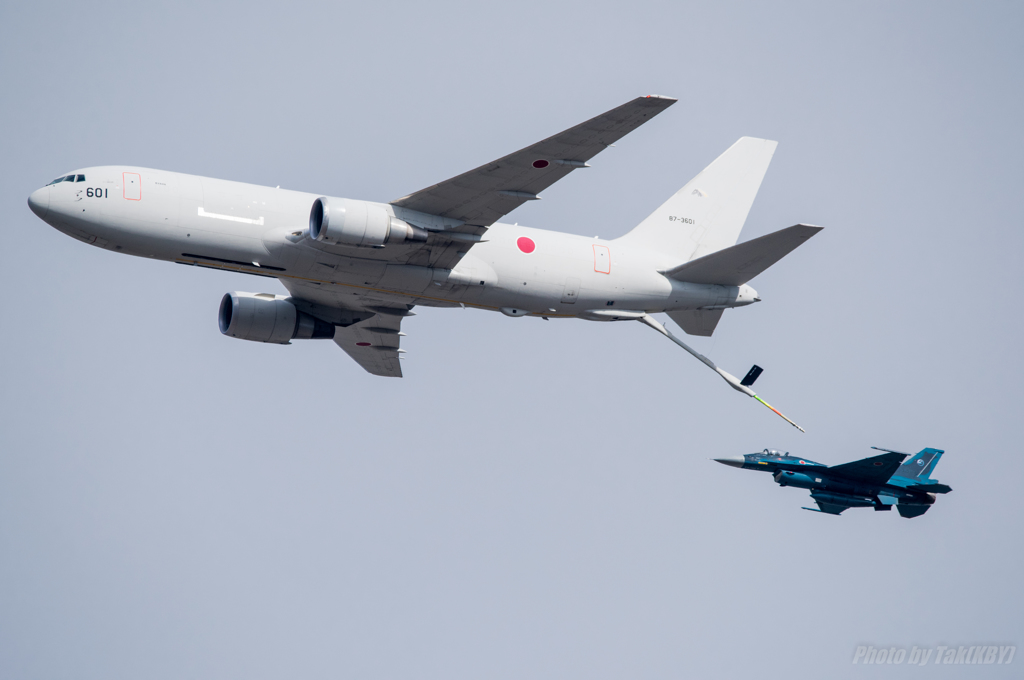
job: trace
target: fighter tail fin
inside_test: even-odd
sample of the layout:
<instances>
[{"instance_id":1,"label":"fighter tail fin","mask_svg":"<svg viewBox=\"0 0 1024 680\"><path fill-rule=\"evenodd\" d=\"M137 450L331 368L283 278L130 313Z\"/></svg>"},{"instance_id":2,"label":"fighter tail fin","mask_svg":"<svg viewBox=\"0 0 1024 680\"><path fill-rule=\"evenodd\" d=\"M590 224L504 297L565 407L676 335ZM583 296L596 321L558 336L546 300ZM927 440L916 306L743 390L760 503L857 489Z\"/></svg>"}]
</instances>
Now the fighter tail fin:
<instances>
[{"instance_id":1,"label":"fighter tail fin","mask_svg":"<svg viewBox=\"0 0 1024 680\"><path fill-rule=\"evenodd\" d=\"M926 448L915 455L906 460L896 471L892 477L900 477L912 480L918 483L926 483L930 478L932 473L944 452L943 450L931 448Z\"/></svg>"},{"instance_id":2,"label":"fighter tail fin","mask_svg":"<svg viewBox=\"0 0 1024 680\"><path fill-rule=\"evenodd\" d=\"M623 242L667 255L677 262L686 262L735 244L777 146L775 141L745 137L740 139L640 224L621 238Z\"/></svg>"}]
</instances>

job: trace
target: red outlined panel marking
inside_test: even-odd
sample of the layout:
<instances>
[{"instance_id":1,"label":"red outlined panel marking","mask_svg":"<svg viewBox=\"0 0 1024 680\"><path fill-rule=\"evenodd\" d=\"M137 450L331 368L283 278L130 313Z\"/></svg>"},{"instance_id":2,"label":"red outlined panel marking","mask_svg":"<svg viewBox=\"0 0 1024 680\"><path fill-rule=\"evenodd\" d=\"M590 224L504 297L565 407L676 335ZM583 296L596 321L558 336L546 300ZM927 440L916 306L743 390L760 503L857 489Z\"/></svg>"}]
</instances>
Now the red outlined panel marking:
<instances>
[{"instance_id":1,"label":"red outlined panel marking","mask_svg":"<svg viewBox=\"0 0 1024 680\"><path fill-rule=\"evenodd\" d=\"M611 267L610 256L610 251L609 247L597 244L593 245L594 255L594 270L599 273L610 274Z\"/></svg>"},{"instance_id":2,"label":"red outlined panel marking","mask_svg":"<svg viewBox=\"0 0 1024 680\"><path fill-rule=\"evenodd\" d=\"M123 172L123 195L126 200L141 200L142 194L141 177L138 173Z\"/></svg>"}]
</instances>

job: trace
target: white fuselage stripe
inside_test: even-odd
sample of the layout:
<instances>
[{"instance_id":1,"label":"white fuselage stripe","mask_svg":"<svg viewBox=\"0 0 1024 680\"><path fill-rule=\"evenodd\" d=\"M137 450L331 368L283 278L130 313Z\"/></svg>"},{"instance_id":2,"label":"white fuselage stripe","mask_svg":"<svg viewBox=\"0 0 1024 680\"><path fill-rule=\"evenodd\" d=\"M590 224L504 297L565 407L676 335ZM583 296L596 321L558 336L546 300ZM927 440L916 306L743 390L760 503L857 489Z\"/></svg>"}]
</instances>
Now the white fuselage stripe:
<instances>
[{"instance_id":1,"label":"white fuselage stripe","mask_svg":"<svg viewBox=\"0 0 1024 680\"><path fill-rule=\"evenodd\" d=\"M198 216L235 222L260 226L264 225L264 219L262 216L256 219L233 216L206 212L203 207L198 207Z\"/></svg>"}]
</instances>

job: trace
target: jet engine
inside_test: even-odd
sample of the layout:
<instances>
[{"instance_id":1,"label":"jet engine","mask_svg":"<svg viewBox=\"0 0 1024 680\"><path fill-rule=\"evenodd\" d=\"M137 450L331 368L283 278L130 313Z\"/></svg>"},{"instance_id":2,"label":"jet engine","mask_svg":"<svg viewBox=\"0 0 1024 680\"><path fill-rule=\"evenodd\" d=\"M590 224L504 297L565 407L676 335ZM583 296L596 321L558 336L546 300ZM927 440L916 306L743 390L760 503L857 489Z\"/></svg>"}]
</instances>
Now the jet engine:
<instances>
[{"instance_id":1,"label":"jet engine","mask_svg":"<svg viewBox=\"0 0 1024 680\"><path fill-rule=\"evenodd\" d=\"M407 242L426 242L428 235L427 231L409 224L389 214L383 205L362 201L348 199L321 197L315 200L311 209L309 224L311 237L316 241L328 244L368 247L376 247Z\"/></svg>"},{"instance_id":2,"label":"jet engine","mask_svg":"<svg viewBox=\"0 0 1024 680\"><path fill-rule=\"evenodd\" d=\"M221 332L231 337L267 343L290 344L291 339L305 339L334 338L335 326L297 309L288 298L264 293L231 292L224 295L220 305L218 319Z\"/></svg>"}]
</instances>

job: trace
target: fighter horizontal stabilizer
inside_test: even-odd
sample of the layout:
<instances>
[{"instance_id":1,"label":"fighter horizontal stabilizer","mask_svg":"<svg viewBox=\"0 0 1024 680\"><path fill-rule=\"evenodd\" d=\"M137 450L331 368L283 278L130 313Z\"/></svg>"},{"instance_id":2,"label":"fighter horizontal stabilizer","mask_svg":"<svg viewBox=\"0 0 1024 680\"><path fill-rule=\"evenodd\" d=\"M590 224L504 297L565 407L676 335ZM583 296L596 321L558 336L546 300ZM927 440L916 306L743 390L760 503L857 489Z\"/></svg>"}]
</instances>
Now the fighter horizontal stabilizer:
<instances>
[{"instance_id":1,"label":"fighter horizontal stabilizer","mask_svg":"<svg viewBox=\"0 0 1024 680\"><path fill-rule=\"evenodd\" d=\"M920 516L926 513L931 506L929 505L909 505L899 504L897 506L897 510L902 517L907 518L911 518Z\"/></svg>"},{"instance_id":2,"label":"fighter horizontal stabilizer","mask_svg":"<svg viewBox=\"0 0 1024 680\"><path fill-rule=\"evenodd\" d=\"M861 482L867 484L885 484L897 469L905 458L907 454L889 452L883 454L835 466L831 466L827 469L830 475L842 477L851 481Z\"/></svg>"},{"instance_id":3,"label":"fighter horizontal stabilizer","mask_svg":"<svg viewBox=\"0 0 1024 680\"><path fill-rule=\"evenodd\" d=\"M664 272L667 277L683 282L699 284L710 284L739 286L748 282L820 231L823 227L799 224L764 236L714 252Z\"/></svg>"}]
</instances>

